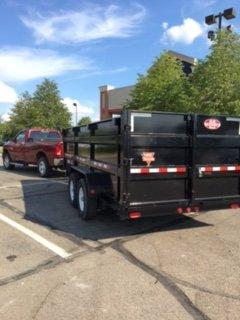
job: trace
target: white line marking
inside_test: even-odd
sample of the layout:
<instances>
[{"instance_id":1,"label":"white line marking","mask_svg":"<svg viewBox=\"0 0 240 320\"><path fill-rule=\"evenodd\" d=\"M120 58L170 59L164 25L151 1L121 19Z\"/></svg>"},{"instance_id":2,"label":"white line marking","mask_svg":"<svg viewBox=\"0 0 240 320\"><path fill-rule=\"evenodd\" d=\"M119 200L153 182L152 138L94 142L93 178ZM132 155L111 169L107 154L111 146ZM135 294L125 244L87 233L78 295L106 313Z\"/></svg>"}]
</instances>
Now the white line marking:
<instances>
[{"instance_id":1,"label":"white line marking","mask_svg":"<svg viewBox=\"0 0 240 320\"><path fill-rule=\"evenodd\" d=\"M27 228L16 222L10 219L4 215L0 213L0 220L1 220L14 228L28 236L45 247L59 256L66 259L67 257L68 259L71 255L71 254L65 251L65 250L51 242L47 240L41 236Z\"/></svg>"}]
</instances>

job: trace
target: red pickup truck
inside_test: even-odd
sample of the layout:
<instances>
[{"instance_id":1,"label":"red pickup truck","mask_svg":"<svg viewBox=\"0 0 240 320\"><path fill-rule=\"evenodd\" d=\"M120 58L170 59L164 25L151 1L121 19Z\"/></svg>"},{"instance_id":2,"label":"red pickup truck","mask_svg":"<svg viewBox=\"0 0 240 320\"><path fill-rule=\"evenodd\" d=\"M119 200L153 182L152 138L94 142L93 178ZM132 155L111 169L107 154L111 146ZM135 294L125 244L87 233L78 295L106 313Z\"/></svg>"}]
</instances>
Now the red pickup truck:
<instances>
[{"instance_id":1,"label":"red pickup truck","mask_svg":"<svg viewBox=\"0 0 240 320\"><path fill-rule=\"evenodd\" d=\"M21 164L25 166L29 165L29 164L37 166L39 175L43 177L51 176L52 168L56 167L60 167L63 165L64 155L62 139L61 133L56 130L52 129L31 128L33 129L23 130L18 133L14 139L6 143L3 147L3 165L6 170L10 170L14 168L15 164Z\"/></svg>"}]
</instances>

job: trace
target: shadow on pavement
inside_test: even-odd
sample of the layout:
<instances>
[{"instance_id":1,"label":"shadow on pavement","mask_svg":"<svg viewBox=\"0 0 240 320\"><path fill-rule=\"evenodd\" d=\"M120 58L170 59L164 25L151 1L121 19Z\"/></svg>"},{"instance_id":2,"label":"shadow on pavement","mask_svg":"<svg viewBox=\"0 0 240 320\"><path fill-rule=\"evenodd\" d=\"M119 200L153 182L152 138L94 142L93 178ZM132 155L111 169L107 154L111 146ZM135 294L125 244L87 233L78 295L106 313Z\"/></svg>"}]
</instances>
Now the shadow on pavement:
<instances>
[{"instance_id":1,"label":"shadow on pavement","mask_svg":"<svg viewBox=\"0 0 240 320\"><path fill-rule=\"evenodd\" d=\"M39 177L38 175L37 168L33 166L29 166L25 167L20 165L14 168L14 170L8 171L5 170L3 166L0 166L0 172L14 173L14 174L25 177L30 177L28 178L35 177ZM57 177L63 177L65 176L65 172L60 170L55 170L54 168L53 173L54 174L50 177L56 178ZM1 153L0 156L1 158Z\"/></svg>"},{"instance_id":2,"label":"shadow on pavement","mask_svg":"<svg viewBox=\"0 0 240 320\"><path fill-rule=\"evenodd\" d=\"M34 222L51 228L57 231L63 232L69 236L78 239L99 240L136 235L143 233L148 233L160 231L166 231L179 229L205 227L210 225L198 221L193 218L175 215L141 219L133 221L120 221L114 213L110 212L106 212L98 216L94 220L84 221L78 216L78 210L71 207L68 201L67 194L67 185L57 183L49 183L44 185L40 182L44 181L40 179L33 182L39 181L40 185L31 186L32 180L25 180L21 181L22 185L24 205L25 207L25 218Z\"/></svg>"}]
</instances>

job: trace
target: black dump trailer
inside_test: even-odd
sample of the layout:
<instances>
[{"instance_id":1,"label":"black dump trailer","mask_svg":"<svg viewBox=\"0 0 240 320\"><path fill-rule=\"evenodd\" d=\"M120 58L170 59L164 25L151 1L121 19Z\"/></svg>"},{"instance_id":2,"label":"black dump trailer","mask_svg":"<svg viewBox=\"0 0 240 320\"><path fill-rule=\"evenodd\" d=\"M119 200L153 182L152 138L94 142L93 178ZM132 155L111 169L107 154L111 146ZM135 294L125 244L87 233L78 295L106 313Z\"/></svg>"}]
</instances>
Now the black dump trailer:
<instances>
[{"instance_id":1,"label":"black dump trailer","mask_svg":"<svg viewBox=\"0 0 240 320\"><path fill-rule=\"evenodd\" d=\"M144 217L197 211L202 210L228 208L238 208L240 204L240 118L224 116L210 116L186 114L174 114L158 112L144 112L123 110L120 117L73 128L65 130L63 134L66 166L69 177L69 198L73 206L77 207L83 219L88 219L108 206L114 209L121 219L133 219Z\"/></svg>"}]
</instances>

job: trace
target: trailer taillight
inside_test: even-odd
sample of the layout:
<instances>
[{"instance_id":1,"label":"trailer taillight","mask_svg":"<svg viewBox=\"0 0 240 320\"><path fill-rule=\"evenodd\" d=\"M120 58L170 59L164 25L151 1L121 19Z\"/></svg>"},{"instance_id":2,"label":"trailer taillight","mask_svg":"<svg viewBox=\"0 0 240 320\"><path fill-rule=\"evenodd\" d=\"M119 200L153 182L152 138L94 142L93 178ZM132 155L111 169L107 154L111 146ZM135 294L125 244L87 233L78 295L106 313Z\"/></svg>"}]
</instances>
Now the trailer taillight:
<instances>
[{"instance_id":1,"label":"trailer taillight","mask_svg":"<svg viewBox=\"0 0 240 320\"><path fill-rule=\"evenodd\" d=\"M64 156L63 143L61 142L59 143L55 146L54 155L56 157L60 158Z\"/></svg>"},{"instance_id":2,"label":"trailer taillight","mask_svg":"<svg viewBox=\"0 0 240 320\"><path fill-rule=\"evenodd\" d=\"M132 219L136 219L141 218L141 213L136 211L132 212L129 213L129 218Z\"/></svg>"}]
</instances>

